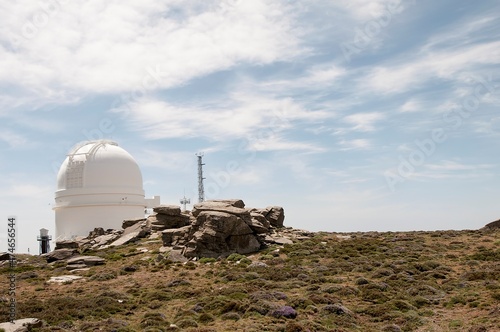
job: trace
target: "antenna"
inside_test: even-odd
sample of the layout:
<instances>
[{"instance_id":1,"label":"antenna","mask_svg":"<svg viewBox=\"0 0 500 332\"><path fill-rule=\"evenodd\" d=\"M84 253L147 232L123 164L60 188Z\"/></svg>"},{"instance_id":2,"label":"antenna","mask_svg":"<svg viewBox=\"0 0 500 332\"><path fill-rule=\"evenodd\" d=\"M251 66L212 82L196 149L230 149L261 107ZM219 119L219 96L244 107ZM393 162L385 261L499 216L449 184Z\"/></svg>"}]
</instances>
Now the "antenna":
<instances>
[{"instance_id":1,"label":"antenna","mask_svg":"<svg viewBox=\"0 0 500 332\"><path fill-rule=\"evenodd\" d=\"M198 202L200 203L204 201L204 199L205 201L203 180L205 179L203 176L203 165L202 158L204 154L202 153L204 152L200 152L196 154L196 155L198 159Z\"/></svg>"},{"instance_id":2,"label":"antenna","mask_svg":"<svg viewBox=\"0 0 500 332\"><path fill-rule=\"evenodd\" d=\"M180 202L183 206L183 211L186 211L187 210L186 205L191 203L189 198L187 198L186 199L185 194L184 192L184 197L180 199Z\"/></svg>"}]
</instances>

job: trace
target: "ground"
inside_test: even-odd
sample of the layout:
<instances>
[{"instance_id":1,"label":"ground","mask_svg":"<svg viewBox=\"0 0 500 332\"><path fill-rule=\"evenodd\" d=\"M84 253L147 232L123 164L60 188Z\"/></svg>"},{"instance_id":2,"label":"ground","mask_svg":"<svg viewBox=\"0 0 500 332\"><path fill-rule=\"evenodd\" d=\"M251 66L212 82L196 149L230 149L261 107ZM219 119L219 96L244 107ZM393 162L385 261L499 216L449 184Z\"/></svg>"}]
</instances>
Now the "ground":
<instances>
[{"instance_id":1,"label":"ground","mask_svg":"<svg viewBox=\"0 0 500 332\"><path fill-rule=\"evenodd\" d=\"M500 231L460 231L360 233L320 233L291 245L275 246L248 256L233 255L225 259L202 259L198 262L176 263L160 258L159 249L162 242L143 240L135 244L84 254L102 256L107 264L76 273L84 279L58 284L46 282L53 276L70 274L62 262L48 264L38 256L19 255L16 269L18 318L36 317L45 321L46 326L36 331L288 331L500 331ZM8 320L8 264L0 268L3 281L0 286L4 304L0 309L2 321Z\"/></svg>"}]
</instances>

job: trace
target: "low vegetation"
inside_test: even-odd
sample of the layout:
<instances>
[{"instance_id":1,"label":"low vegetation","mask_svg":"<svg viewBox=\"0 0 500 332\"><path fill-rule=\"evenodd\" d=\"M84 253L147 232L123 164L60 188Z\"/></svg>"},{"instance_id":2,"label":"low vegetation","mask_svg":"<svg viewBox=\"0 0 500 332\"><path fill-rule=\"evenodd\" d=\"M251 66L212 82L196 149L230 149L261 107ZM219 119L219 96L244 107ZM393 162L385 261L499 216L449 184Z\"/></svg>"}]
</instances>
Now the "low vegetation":
<instances>
[{"instance_id":1,"label":"low vegetation","mask_svg":"<svg viewBox=\"0 0 500 332\"><path fill-rule=\"evenodd\" d=\"M204 258L197 262L179 263L168 261L157 251L162 243L144 240L139 243L91 253L107 259L106 264L76 273L84 279L59 284L47 283L51 276L71 274L61 262L48 264L36 256L18 255L17 286L18 318L35 317L45 321L45 327L33 331L249 331L280 331L284 332L313 331L495 331L500 322L500 233L496 231L439 231L435 232L414 232L358 233L346 234L320 233L290 245L270 247L258 253L246 256L234 254L224 259ZM0 286L0 294L7 294L8 265L3 265L0 270L4 282ZM4 322L8 316L7 297L3 297L4 304L0 308ZM136 246L147 248L148 252L136 252Z\"/></svg>"}]
</instances>

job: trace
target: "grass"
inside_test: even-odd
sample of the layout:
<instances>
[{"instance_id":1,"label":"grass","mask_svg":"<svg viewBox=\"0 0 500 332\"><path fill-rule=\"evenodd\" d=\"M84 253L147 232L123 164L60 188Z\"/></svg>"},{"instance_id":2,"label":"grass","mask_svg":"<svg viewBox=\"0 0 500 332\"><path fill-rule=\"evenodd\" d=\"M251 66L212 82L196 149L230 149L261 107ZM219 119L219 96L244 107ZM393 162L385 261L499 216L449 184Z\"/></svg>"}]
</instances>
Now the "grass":
<instances>
[{"instance_id":1,"label":"grass","mask_svg":"<svg viewBox=\"0 0 500 332\"><path fill-rule=\"evenodd\" d=\"M106 264L80 273L85 279L65 284L46 283L51 276L69 274L62 262L48 264L36 256L19 255L16 273L19 277L17 283L18 318L31 317L43 319L47 325L37 331L63 330L68 331L168 331L173 330L192 331L463 331L493 331L500 323L500 268L498 256L499 232L463 231L441 231L437 232L421 232L351 233L349 238L340 238L331 233L316 233L312 238L289 245L272 247L251 255L234 254L224 259L202 258L198 262L174 263L158 256L159 243L138 243L94 253L107 259ZM277 313L291 308L296 312L296 318L287 318ZM7 321L9 307L1 305L0 314ZM6 280L10 269L0 266L0 275ZM1 283L0 292L7 294L8 283ZM135 250L136 246L146 247L150 252L143 253Z\"/></svg>"}]
</instances>

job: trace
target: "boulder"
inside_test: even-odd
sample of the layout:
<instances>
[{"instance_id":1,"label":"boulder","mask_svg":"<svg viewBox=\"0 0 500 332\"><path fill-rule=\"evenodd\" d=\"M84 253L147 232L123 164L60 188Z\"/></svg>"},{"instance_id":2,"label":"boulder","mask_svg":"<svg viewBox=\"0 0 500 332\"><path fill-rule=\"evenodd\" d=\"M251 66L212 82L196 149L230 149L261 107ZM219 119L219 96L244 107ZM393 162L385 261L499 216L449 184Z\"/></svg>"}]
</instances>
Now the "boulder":
<instances>
[{"instance_id":1,"label":"boulder","mask_svg":"<svg viewBox=\"0 0 500 332\"><path fill-rule=\"evenodd\" d=\"M201 211L198 215L196 222L192 227L191 234L189 241L186 245L186 250L184 254L187 257L217 257L227 255L231 253L247 253L254 252L260 249L260 244L250 228L245 221L236 215L224 212L214 211Z\"/></svg>"},{"instance_id":2,"label":"boulder","mask_svg":"<svg viewBox=\"0 0 500 332\"><path fill-rule=\"evenodd\" d=\"M234 206L227 203L223 201L206 201L201 203L195 204L193 208L192 213L194 217L198 217L201 212L206 211L214 211L227 213L232 214L245 219L250 219L250 212L246 209Z\"/></svg>"},{"instance_id":3,"label":"boulder","mask_svg":"<svg viewBox=\"0 0 500 332\"><path fill-rule=\"evenodd\" d=\"M158 214L154 216L150 216L149 220L151 221L151 225L157 227L163 227L163 229L178 228L190 225L190 219L189 215L182 214L175 216L162 214Z\"/></svg>"},{"instance_id":4,"label":"boulder","mask_svg":"<svg viewBox=\"0 0 500 332\"><path fill-rule=\"evenodd\" d=\"M483 230L491 230L500 229L500 219L489 223L483 227Z\"/></svg>"},{"instance_id":5,"label":"boulder","mask_svg":"<svg viewBox=\"0 0 500 332\"><path fill-rule=\"evenodd\" d=\"M93 249L95 249L99 247L107 244L115 240L119 237L120 237L120 234L114 233L110 233L112 234L108 234L96 237L93 241L93 243L91 247Z\"/></svg>"},{"instance_id":6,"label":"boulder","mask_svg":"<svg viewBox=\"0 0 500 332\"><path fill-rule=\"evenodd\" d=\"M78 254L78 250L74 249L58 249L51 252L41 255L43 257L47 260L48 263L55 262L53 261L65 260L70 258Z\"/></svg>"},{"instance_id":7,"label":"boulder","mask_svg":"<svg viewBox=\"0 0 500 332\"><path fill-rule=\"evenodd\" d=\"M101 257L95 256L79 256L72 258L67 261L68 265L84 265L88 267L89 266L101 265L105 264L105 259ZM78 267L81 268L81 267L82 266Z\"/></svg>"},{"instance_id":8,"label":"boulder","mask_svg":"<svg viewBox=\"0 0 500 332\"><path fill-rule=\"evenodd\" d=\"M172 229L167 229L163 231L162 232L162 241L164 246L171 246L183 244L185 243L190 232L191 228L191 226L186 226L184 227Z\"/></svg>"},{"instance_id":9,"label":"boulder","mask_svg":"<svg viewBox=\"0 0 500 332\"><path fill-rule=\"evenodd\" d=\"M125 229L122 235L108 246L117 246L122 245L138 240L139 238L143 238L151 232L151 226L149 221L147 220L135 224Z\"/></svg>"},{"instance_id":10,"label":"boulder","mask_svg":"<svg viewBox=\"0 0 500 332\"><path fill-rule=\"evenodd\" d=\"M0 261L6 261L10 260L13 255L7 252L1 252L0 255Z\"/></svg>"},{"instance_id":11,"label":"boulder","mask_svg":"<svg viewBox=\"0 0 500 332\"><path fill-rule=\"evenodd\" d=\"M245 208L245 206L244 202L240 199L213 199L215 200L210 200L207 202L221 203L225 205L228 205L239 208Z\"/></svg>"},{"instance_id":12,"label":"boulder","mask_svg":"<svg viewBox=\"0 0 500 332\"><path fill-rule=\"evenodd\" d=\"M71 240L65 240L61 241L57 241L56 243L55 250L62 249L75 249L79 248L79 244L77 241Z\"/></svg>"},{"instance_id":13,"label":"boulder","mask_svg":"<svg viewBox=\"0 0 500 332\"><path fill-rule=\"evenodd\" d=\"M256 234L262 234L269 233L270 224L269 222L262 214L254 212L251 212L251 218L249 226Z\"/></svg>"},{"instance_id":14,"label":"boulder","mask_svg":"<svg viewBox=\"0 0 500 332\"><path fill-rule=\"evenodd\" d=\"M180 206L172 205L161 205L152 209L152 210L158 214L172 216L178 216L182 213L181 212Z\"/></svg>"},{"instance_id":15,"label":"boulder","mask_svg":"<svg viewBox=\"0 0 500 332\"><path fill-rule=\"evenodd\" d=\"M265 215L266 219L270 222L271 226L278 228L282 228L284 224L283 225L285 216L283 207L277 206L271 206L273 207L267 207L266 210L270 211Z\"/></svg>"},{"instance_id":16,"label":"boulder","mask_svg":"<svg viewBox=\"0 0 500 332\"><path fill-rule=\"evenodd\" d=\"M101 227L96 227L98 228L94 228L94 230L90 232L88 238L92 238L106 234L106 231Z\"/></svg>"},{"instance_id":17,"label":"boulder","mask_svg":"<svg viewBox=\"0 0 500 332\"><path fill-rule=\"evenodd\" d=\"M11 322L0 323L0 329L1 329L6 332L25 332L30 331L35 328L41 328L43 325L43 321L40 320L36 318L26 318L22 319L14 320L13 323Z\"/></svg>"},{"instance_id":18,"label":"boulder","mask_svg":"<svg viewBox=\"0 0 500 332\"><path fill-rule=\"evenodd\" d=\"M122 225L122 229L125 229L134 225L140 222L142 222L146 220L145 218L137 218L135 219L131 219L123 220Z\"/></svg>"}]
</instances>

